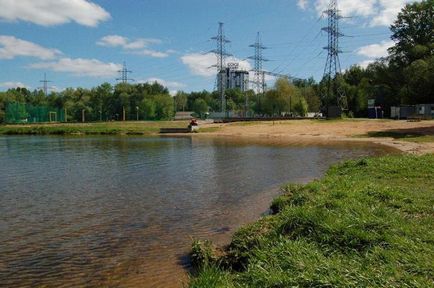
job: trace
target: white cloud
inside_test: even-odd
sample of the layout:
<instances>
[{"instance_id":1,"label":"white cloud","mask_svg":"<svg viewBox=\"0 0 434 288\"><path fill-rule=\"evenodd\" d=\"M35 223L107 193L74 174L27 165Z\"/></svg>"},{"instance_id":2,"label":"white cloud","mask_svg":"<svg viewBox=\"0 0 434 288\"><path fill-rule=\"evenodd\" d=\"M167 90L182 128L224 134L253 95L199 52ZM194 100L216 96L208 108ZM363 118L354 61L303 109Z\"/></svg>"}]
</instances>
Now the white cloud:
<instances>
[{"instance_id":1,"label":"white cloud","mask_svg":"<svg viewBox=\"0 0 434 288\"><path fill-rule=\"evenodd\" d=\"M363 68L367 68L369 64L373 63L376 61L374 60L365 60L357 64L359 65L359 66Z\"/></svg>"},{"instance_id":2,"label":"white cloud","mask_svg":"<svg viewBox=\"0 0 434 288\"><path fill-rule=\"evenodd\" d=\"M374 58L378 58L385 57L389 54L388 53L387 49L393 46L394 42L390 40L386 40L378 44L373 44L361 47L355 51L357 54L363 56L373 59Z\"/></svg>"},{"instance_id":3,"label":"white cloud","mask_svg":"<svg viewBox=\"0 0 434 288\"><path fill-rule=\"evenodd\" d=\"M148 47L149 45L156 44L160 44L162 41L158 39L148 38L139 38L133 41L130 41L129 38L118 35L108 35L103 37L96 43L101 46L116 47L121 47L125 49L140 49Z\"/></svg>"},{"instance_id":4,"label":"white cloud","mask_svg":"<svg viewBox=\"0 0 434 288\"><path fill-rule=\"evenodd\" d=\"M152 83L156 82L165 87L169 89L169 91L172 96L176 94L181 89L186 87L187 86L183 83L178 82L174 81L167 81L160 78L152 77L145 80L140 80L136 82L141 83L148 83L152 84Z\"/></svg>"},{"instance_id":5,"label":"white cloud","mask_svg":"<svg viewBox=\"0 0 434 288\"><path fill-rule=\"evenodd\" d=\"M131 52L131 54L139 55L144 56L148 56L156 58L165 58L169 56L169 53L165 52L158 51L147 49L144 49L140 50Z\"/></svg>"},{"instance_id":6,"label":"white cloud","mask_svg":"<svg viewBox=\"0 0 434 288\"><path fill-rule=\"evenodd\" d=\"M308 5L308 0L298 0L297 5L297 6L303 10L306 10Z\"/></svg>"},{"instance_id":7,"label":"white cloud","mask_svg":"<svg viewBox=\"0 0 434 288\"><path fill-rule=\"evenodd\" d=\"M160 78L152 77L142 81L138 81L140 84L140 82L147 83L152 83L156 82L170 89L180 89L186 87L186 85L182 83L174 81L167 81Z\"/></svg>"},{"instance_id":8,"label":"white cloud","mask_svg":"<svg viewBox=\"0 0 434 288\"><path fill-rule=\"evenodd\" d=\"M217 63L216 56L212 53L203 54L199 53L190 53L192 54L187 54L181 57L181 60L183 64L187 65L191 72L195 75L206 77L216 76L216 69L211 67ZM239 68L248 71L252 69L251 64L247 61L238 59L234 57L228 57L226 61L228 63L234 62L239 63Z\"/></svg>"},{"instance_id":9,"label":"white cloud","mask_svg":"<svg viewBox=\"0 0 434 288\"><path fill-rule=\"evenodd\" d=\"M362 1L346 0L339 0L338 3L338 7L341 12L342 16L349 16L351 15L356 16L361 16L366 17L374 14L376 6L377 0L366 0ZM323 12L323 11L327 10L329 6L330 0L316 0L315 4L315 8L320 16Z\"/></svg>"},{"instance_id":10,"label":"white cloud","mask_svg":"<svg viewBox=\"0 0 434 288\"><path fill-rule=\"evenodd\" d=\"M97 45L108 47L119 47L128 53L137 55L154 57L155 58L163 58L167 57L171 54L173 50L168 50L164 52L154 50L147 48L151 45L157 44L161 44L163 42L159 39L147 38L139 38L134 40L130 40L129 38L123 36L117 35L108 35L103 37L98 41L97 40Z\"/></svg>"},{"instance_id":11,"label":"white cloud","mask_svg":"<svg viewBox=\"0 0 434 288\"><path fill-rule=\"evenodd\" d=\"M354 16L364 18L369 26L388 26L393 23L397 15L400 11L407 3L413 2L416 0L365 0L361 1L347 0L338 0L338 6L343 16ZM330 0L311 0L314 4L316 12L320 15L329 7ZM303 11L308 5L307 0L299 0L298 5Z\"/></svg>"},{"instance_id":12,"label":"white cloud","mask_svg":"<svg viewBox=\"0 0 434 288\"><path fill-rule=\"evenodd\" d=\"M190 53L192 54L187 54L181 57L181 60L183 64L187 65L190 70L192 74L206 77L210 77L215 75L216 74L215 70L210 67L215 64L216 60L215 55L211 53L206 54L196 53Z\"/></svg>"},{"instance_id":13,"label":"white cloud","mask_svg":"<svg viewBox=\"0 0 434 288\"><path fill-rule=\"evenodd\" d=\"M95 59L86 59L78 58L74 59L68 58L62 58L58 60L51 62L41 62L32 64L28 67L36 69L49 69L58 72L62 72L71 73L78 76L105 77L112 77L116 76L119 70L122 69L122 65L113 63L105 63Z\"/></svg>"},{"instance_id":14,"label":"white cloud","mask_svg":"<svg viewBox=\"0 0 434 288\"><path fill-rule=\"evenodd\" d=\"M8 89L16 88L20 87L21 88L30 88L30 87L26 85L21 82L2 82L4 83L0 83L0 87Z\"/></svg>"},{"instance_id":15,"label":"white cloud","mask_svg":"<svg viewBox=\"0 0 434 288\"><path fill-rule=\"evenodd\" d=\"M50 26L73 22L86 26L95 27L101 22L110 19L110 14L100 6L88 0L0 0L0 20L13 22L18 21L22 21L29 22L44 26Z\"/></svg>"},{"instance_id":16,"label":"white cloud","mask_svg":"<svg viewBox=\"0 0 434 288\"><path fill-rule=\"evenodd\" d=\"M46 48L31 42L19 39L12 36L8 36L0 35L0 59L13 59L16 57L20 56L35 57L43 60L47 60L52 59L61 54L60 50L54 49Z\"/></svg>"},{"instance_id":17,"label":"white cloud","mask_svg":"<svg viewBox=\"0 0 434 288\"><path fill-rule=\"evenodd\" d=\"M394 22L396 18L397 15L400 11L407 3L414 2L414 0L379 0L380 8L370 24L372 26L388 26Z\"/></svg>"},{"instance_id":18,"label":"white cloud","mask_svg":"<svg viewBox=\"0 0 434 288\"><path fill-rule=\"evenodd\" d=\"M103 46L107 46L114 47L120 46L122 47L128 43L128 39L125 37L124 37L117 35L109 35L102 37L98 42L97 40L97 45Z\"/></svg>"}]
</instances>

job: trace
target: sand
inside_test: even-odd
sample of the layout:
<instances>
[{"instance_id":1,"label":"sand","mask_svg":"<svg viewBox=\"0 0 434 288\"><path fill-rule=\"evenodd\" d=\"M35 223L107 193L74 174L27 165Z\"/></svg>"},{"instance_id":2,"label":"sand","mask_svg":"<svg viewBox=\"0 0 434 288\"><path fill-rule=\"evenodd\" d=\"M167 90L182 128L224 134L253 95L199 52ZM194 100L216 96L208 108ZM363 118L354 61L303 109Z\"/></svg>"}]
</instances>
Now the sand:
<instances>
[{"instance_id":1,"label":"sand","mask_svg":"<svg viewBox=\"0 0 434 288\"><path fill-rule=\"evenodd\" d=\"M404 120L381 120L355 119L353 120L295 120L268 122L241 122L222 124L204 124L203 127L219 127L215 132L201 133L198 135L215 135L233 137L240 137L247 138L251 137L264 139L269 138L278 139L289 143L294 142L330 143L346 141L359 142L366 142L384 145L408 153L417 154L434 153L434 142L417 142L413 141L396 139L391 137L369 137L368 133L382 132L391 133L399 133L403 135L434 135L434 121L409 122Z\"/></svg>"}]
</instances>

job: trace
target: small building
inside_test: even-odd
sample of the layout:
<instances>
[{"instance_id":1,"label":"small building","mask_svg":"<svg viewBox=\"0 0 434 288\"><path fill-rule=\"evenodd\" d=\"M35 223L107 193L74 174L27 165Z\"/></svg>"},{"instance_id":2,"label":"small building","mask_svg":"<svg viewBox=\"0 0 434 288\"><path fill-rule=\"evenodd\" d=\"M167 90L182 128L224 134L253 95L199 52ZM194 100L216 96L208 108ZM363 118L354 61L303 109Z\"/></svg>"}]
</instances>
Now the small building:
<instances>
[{"instance_id":1,"label":"small building","mask_svg":"<svg viewBox=\"0 0 434 288\"><path fill-rule=\"evenodd\" d=\"M228 67L218 73L217 78L218 83L217 84L219 88L222 82L223 85L223 89L233 89L237 88L244 92L248 90L249 76L249 72L244 70L240 69L238 63L228 63Z\"/></svg>"},{"instance_id":2,"label":"small building","mask_svg":"<svg viewBox=\"0 0 434 288\"><path fill-rule=\"evenodd\" d=\"M174 119L175 120L190 120L194 118L192 115L194 112L188 111L182 111L180 112L176 112Z\"/></svg>"},{"instance_id":3,"label":"small building","mask_svg":"<svg viewBox=\"0 0 434 288\"><path fill-rule=\"evenodd\" d=\"M380 106L376 106L368 108L368 118L371 119L383 119L384 117L384 112L382 107Z\"/></svg>"},{"instance_id":4,"label":"small building","mask_svg":"<svg viewBox=\"0 0 434 288\"><path fill-rule=\"evenodd\" d=\"M416 115L423 118L424 119L434 119L434 104L417 104L415 108Z\"/></svg>"},{"instance_id":5,"label":"small building","mask_svg":"<svg viewBox=\"0 0 434 288\"><path fill-rule=\"evenodd\" d=\"M332 106L327 106L327 118L340 118L342 115L342 110L339 106L335 105L330 105Z\"/></svg>"},{"instance_id":6,"label":"small building","mask_svg":"<svg viewBox=\"0 0 434 288\"><path fill-rule=\"evenodd\" d=\"M406 119L415 116L416 112L416 106L410 105L402 105L400 106L392 106L391 108L391 112L390 117L393 119Z\"/></svg>"}]
</instances>

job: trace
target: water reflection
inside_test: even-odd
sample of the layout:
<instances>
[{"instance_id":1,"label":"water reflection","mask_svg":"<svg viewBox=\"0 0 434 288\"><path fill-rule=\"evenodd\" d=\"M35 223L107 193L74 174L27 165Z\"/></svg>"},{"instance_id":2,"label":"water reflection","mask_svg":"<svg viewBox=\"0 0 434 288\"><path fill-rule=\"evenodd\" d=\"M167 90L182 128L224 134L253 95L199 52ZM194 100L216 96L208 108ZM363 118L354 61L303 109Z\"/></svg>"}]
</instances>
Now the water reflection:
<instances>
[{"instance_id":1,"label":"water reflection","mask_svg":"<svg viewBox=\"0 0 434 288\"><path fill-rule=\"evenodd\" d=\"M255 220L268 206L270 201L278 192L279 184L290 181L303 182L320 176L331 163L345 158L380 153L383 149L355 144L340 146L322 146L299 143L289 146L278 141L267 145L261 140L185 137L173 138L117 137L0 137L0 287L69 287L73 286L178 287L186 275L179 260L189 248L192 238L211 238L220 243L227 241L232 232L242 224Z\"/></svg>"}]
</instances>

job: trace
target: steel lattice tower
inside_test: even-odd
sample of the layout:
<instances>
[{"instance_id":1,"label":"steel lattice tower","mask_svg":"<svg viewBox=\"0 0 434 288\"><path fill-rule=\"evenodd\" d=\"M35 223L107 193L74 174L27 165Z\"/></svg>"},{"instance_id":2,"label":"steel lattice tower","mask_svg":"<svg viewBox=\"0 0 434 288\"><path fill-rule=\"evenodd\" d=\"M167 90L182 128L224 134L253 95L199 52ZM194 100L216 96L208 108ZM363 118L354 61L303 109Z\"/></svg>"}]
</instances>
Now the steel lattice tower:
<instances>
[{"instance_id":1,"label":"steel lattice tower","mask_svg":"<svg viewBox=\"0 0 434 288\"><path fill-rule=\"evenodd\" d=\"M324 70L323 78L326 82L326 88L325 95L323 95L323 103L327 103L323 109L327 110L330 99L336 98L337 103L336 103L341 110L347 110L347 100L344 92L339 86L337 77L341 72L339 54L343 52L339 48L339 39L345 35L340 32L339 25L339 21L342 17L339 12L337 2L337 0L331 0L328 9L324 12L328 17L328 26L321 29L328 33L328 46L323 48L328 51L326 64Z\"/></svg>"},{"instance_id":2,"label":"steel lattice tower","mask_svg":"<svg viewBox=\"0 0 434 288\"><path fill-rule=\"evenodd\" d=\"M134 80L128 77L128 74L133 72L129 70L128 70L125 62L123 62L123 68L117 72L120 74L120 78L115 79L118 81L121 81L123 83L128 83L128 81L134 81Z\"/></svg>"},{"instance_id":3,"label":"steel lattice tower","mask_svg":"<svg viewBox=\"0 0 434 288\"><path fill-rule=\"evenodd\" d=\"M247 58L255 61L253 72L254 72L254 80L253 82L256 86L256 91L258 95L262 95L265 91L265 74L263 70L263 62L269 61L263 57L263 50L267 49L268 48L264 46L263 47L261 39L259 31L257 34L256 42L253 44L248 46L254 48L254 56L251 56Z\"/></svg>"},{"instance_id":4,"label":"steel lattice tower","mask_svg":"<svg viewBox=\"0 0 434 288\"><path fill-rule=\"evenodd\" d=\"M49 86L48 88L48 83L53 82L49 80L47 80L46 73L44 73L44 79L39 81L40 82L41 82L43 86L41 87L39 87L39 89L43 89L45 96L48 96L48 92Z\"/></svg>"},{"instance_id":5,"label":"steel lattice tower","mask_svg":"<svg viewBox=\"0 0 434 288\"><path fill-rule=\"evenodd\" d=\"M225 23L219 22L219 27L217 36L210 38L216 41L217 49L210 51L215 54L217 58L217 64L212 67L217 67L217 84L221 102L221 111L225 113L226 107L225 91L226 73L226 57L231 56L226 51L226 44L231 42L225 36L223 27Z\"/></svg>"}]
</instances>

